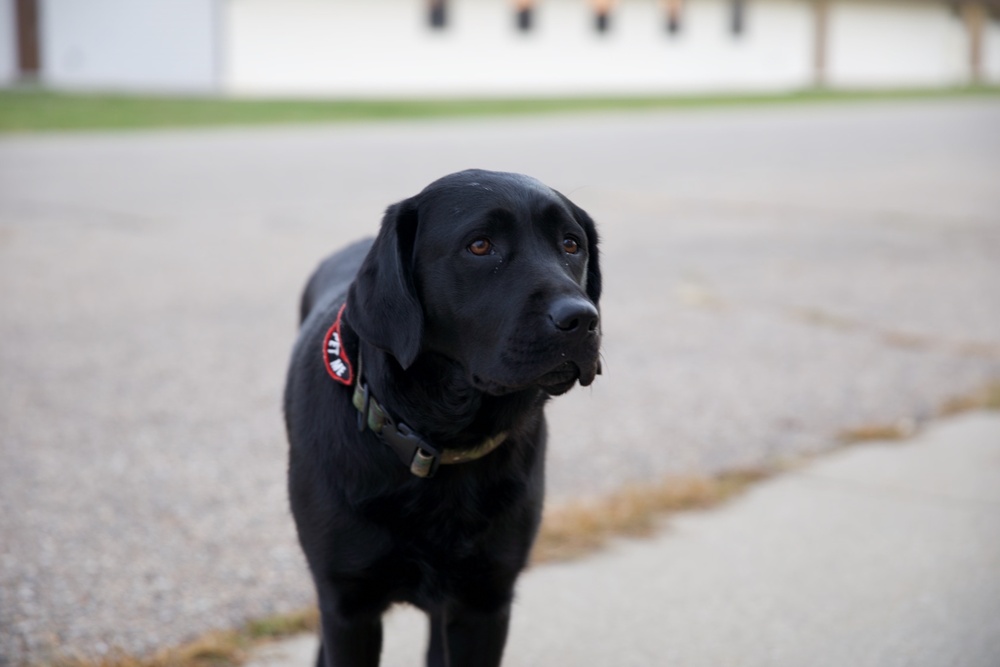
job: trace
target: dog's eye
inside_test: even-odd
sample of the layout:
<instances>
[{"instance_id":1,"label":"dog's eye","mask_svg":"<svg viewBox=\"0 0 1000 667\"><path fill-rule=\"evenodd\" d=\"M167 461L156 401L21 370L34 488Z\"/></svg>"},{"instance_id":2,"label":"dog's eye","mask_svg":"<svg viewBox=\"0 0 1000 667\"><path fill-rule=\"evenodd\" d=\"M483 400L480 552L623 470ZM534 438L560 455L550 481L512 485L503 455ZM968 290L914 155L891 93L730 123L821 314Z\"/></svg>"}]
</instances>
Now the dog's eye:
<instances>
[{"instance_id":1,"label":"dog's eye","mask_svg":"<svg viewBox=\"0 0 1000 667\"><path fill-rule=\"evenodd\" d=\"M569 254L576 254L579 250L579 244L574 238L570 237L566 237L562 243L564 251Z\"/></svg>"},{"instance_id":2,"label":"dog's eye","mask_svg":"<svg viewBox=\"0 0 1000 667\"><path fill-rule=\"evenodd\" d=\"M468 250L473 254L479 256L484 256L490 254L493 248L492 243L487 238L480 238L475 240L468 246Z\"/></svg>"}]
</instances>

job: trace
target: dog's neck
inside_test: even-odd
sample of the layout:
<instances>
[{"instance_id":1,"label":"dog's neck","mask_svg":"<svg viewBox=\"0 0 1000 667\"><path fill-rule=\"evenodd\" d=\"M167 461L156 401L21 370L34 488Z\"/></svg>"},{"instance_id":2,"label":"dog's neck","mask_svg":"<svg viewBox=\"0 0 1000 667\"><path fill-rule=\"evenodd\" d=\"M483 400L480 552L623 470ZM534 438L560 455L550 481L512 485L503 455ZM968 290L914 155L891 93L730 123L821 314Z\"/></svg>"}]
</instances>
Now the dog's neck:
<instances>
[{"instance_id":1,"label":"dog's neck","mask_svg":"<svg viewBox=\"0 0 1000 667\"><path fill-rule=\"evenodd\" d=\"M525 426L522 422L535 420L546 397L541 390L532 388L501 396L492 396L473 386L459 363L432 352L422 352L410 367L404 370L392 355L359 339L357 346L364 360L363 377L357 380L367 383L372 396L397 419L440 447L459 448L470 447L502 432L515 433Z\"/></svg>"}]
</instances>

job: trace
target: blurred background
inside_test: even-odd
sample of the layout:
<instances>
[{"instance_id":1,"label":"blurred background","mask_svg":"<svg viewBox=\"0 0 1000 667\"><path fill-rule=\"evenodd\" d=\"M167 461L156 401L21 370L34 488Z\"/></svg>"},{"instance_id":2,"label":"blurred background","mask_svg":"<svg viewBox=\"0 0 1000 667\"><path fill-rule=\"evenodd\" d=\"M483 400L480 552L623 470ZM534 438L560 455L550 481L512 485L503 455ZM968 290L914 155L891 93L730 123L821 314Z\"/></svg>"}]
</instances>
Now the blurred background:
<instances>
[{"instance_id":1,"label":"blurred background","mask_svg":"<svg viewBox=\"0 0 1000 667\"><path fill-rule=\"evenodd\" d=\"M548 508L555 511L632 490L766 474L856 441L907 438L942 416L1000 402L1000 2L920 0L0 0L0 413L0 665L131 665L217 629L288 627L314 599L287 508L281 395L300 291L317 262L343 244L376 231L383 210L444 174L471 166L528 173L566 194L595 217L602 233L604 372L598 383L552 402ZM203 648L175 664L239 663L244 648ZM977 606L931 596L930 610L962 621ZM986 598L1000 600L1000 570L992 569L973 587ZM984 655L1000 644L998 632L977 635ZM765 617L757 642L777 642Z\"/></svg>"},{"instance_id":2,"label":"blurred background","mask_svg":"<svg viewBox=\"0 0 1000 667\"><path fill-rule=\"evenodd\" d=\"M250 95L351 96L643 95L703 91L777 91L820 85L837 87L938 86L1000 81L1000 4L993 0L454 0L149 0L134 3L115 0L3 0L0 4L0 83L32 78L51 88Z\"/></svg>"}]
</instances>

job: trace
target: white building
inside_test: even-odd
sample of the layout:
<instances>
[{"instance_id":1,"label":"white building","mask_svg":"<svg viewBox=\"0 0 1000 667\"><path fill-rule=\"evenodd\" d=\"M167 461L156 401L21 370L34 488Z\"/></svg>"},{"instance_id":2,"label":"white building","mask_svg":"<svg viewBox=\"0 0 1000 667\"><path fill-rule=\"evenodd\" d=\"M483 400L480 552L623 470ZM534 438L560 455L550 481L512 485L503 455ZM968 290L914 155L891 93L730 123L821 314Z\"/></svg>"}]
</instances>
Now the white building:
<instances>
[{"instance_id":1,"label":"white building","mask_svg":"<svg viewBox=\"0 0 1000 667\"><path fill-rule=\"evenodd\" d=\"M1000 83L1000 0L0 0L0 84L33 79L53 89L344 97L642 95L719 91L778 91L822 84L840 88L948 86L975 82Z\"/></svg>"}]
</instances>

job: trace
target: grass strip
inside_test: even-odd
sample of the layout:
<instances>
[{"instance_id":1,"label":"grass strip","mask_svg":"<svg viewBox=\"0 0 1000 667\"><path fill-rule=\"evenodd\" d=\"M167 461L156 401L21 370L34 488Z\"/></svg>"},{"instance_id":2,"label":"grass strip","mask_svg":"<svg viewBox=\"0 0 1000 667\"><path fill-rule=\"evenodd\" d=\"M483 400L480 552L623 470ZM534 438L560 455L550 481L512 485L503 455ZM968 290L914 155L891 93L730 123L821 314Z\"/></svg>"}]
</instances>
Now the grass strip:
<instances>
[{"instance_id":1,"label":"grass strip","mask_svg":"<svg viewBox=\"0 0 1000 667\"><path fill-rule=\"evenodd\" d=\"M892 422L863 424L840 431L837 438L840 443L847 445L878 441L903 441L914 435L919 427L919 423L912 419L900 419ZM975 410L1000 410L1000 381L993 381L965 394L949 398L934 412L932 419L948 417Z\"/></svg>"},{"instance_id":2,"label":"grass strip","mask_svg":"<svg viewBox=\"0 0 1000 667\"><path fill-rule=\"evenodd\" d=\"M236 667L245 663L253 649L265 643L307 632L316 632L319 625L318 609L313 608L290 614L283 614L251 621L240 629L212 631L190 642L178 646L166 648L147 656L135 656L119 651L113 651L103 658L68 655L46 664L46 667Z\"/></svg>"},{"instance_id":3,"label":"grass strip","mask_svg":"<svg viewBox=\"0 0 1000 667\"><path fill-rule=\"evenodd\" d=\"M985 385L970 393L952 398L945 403L939 411L940 416L950 416L974 410L1000 410L1000 380Z\"/></svg>"},{"instance_id":4,"label":"grass strip","mask_svg":"<svg viewBox=\"0 0 1000 667\"><path fill-rule=\"evenodd\" d=\"M745 490L749 485L766 477L765 471L733 471L716 477L668 478L659 483L630 485L610 495L595 499L581 500L557 506L546 512L532 556L532 564L562 562L579 558L601 549L614 539L622 537L641 537L650 535L667 515L674 512L714 507Z\"/></svg>"},{"instance_id":5,"label":"grass strip","mask_svg":"<svg viewBox=\"0 0 1000 667\"><path fill-rule=\"evenodd\" d=\"M1000 96L1000 86L969 86L948 88L846 91L806 89L787 92L748 94L679 95L647 97L598 97L523 99L256 99L54 92L35 88L17 88L0 91L0 133L198 127L212 127L229 125L304 124L439 118L525 115L598 111L629 111L824 102L845 102Z\"/></svg>"}]
</instances>

